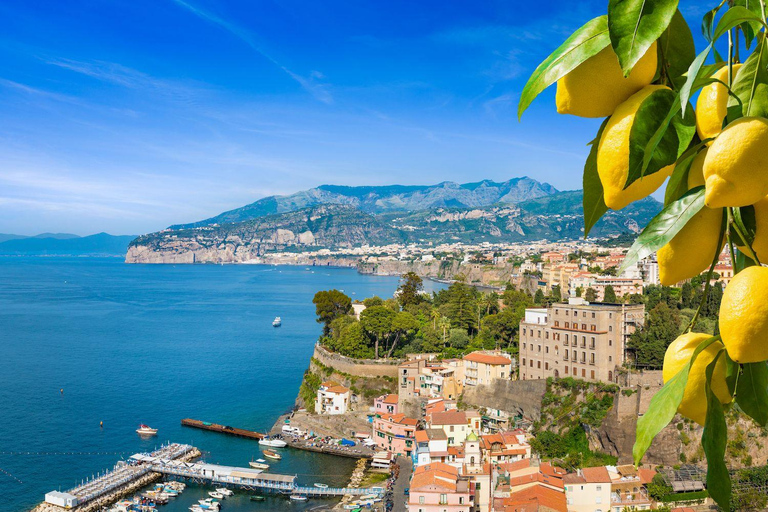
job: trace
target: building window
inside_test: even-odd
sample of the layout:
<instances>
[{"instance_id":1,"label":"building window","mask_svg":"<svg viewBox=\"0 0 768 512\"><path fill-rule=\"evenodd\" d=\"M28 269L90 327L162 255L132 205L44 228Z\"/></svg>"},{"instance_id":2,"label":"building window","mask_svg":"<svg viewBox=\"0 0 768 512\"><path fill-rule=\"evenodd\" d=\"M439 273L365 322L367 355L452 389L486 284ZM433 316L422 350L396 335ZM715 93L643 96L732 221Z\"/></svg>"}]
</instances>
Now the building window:
<instances>
[{"instance_id":1,"label":"building window","mask_svg":"<svg viewBox=\"0 0 768 512\"><path fill-rule=\"evenodd\" d=\"M545 339L549 339L549 332L547 331L545 331Z\"/></svg>"},{"instance_id":2,"label":"building window","mask_svg":"<svg viewBox=\"0 0 768 512\"><path fill-rule=\"evenodd\" d=\"M548 370L549 368L548 362L545 362L545 370Z\"/></svg>"},{"instance_id":3,"label":"building window","mask_svg":"<svg viewBox=\"0 0 768 512\"><path fill-rule=\"evenodd\" d=\"M609 326L609 332L612 332L612 326Z\"/></svg>"},{"instance_id":4,"label":"building window","mask_svg":"<svg viewBox=\"0 0 768 512\"><path fill-rule=\"evenodd\" d=\"M595 312L592 312L591 315L592 318L595 318Z\"/></svg>"},{"instance_id":5,"label":"building window","mask_svg":"<svg viewBox=\"0 0 768 512\"><path fill-rule=\"evenodd\" d=\"M541 367L541 361L538 361L537 364L537 368L540 369Z\"/></svg>"},{"instance_id":6,"label":"building window","mask_svg":"<svg viewBox=\"0 0 768 512\"><path fill-rule=\"evenodd\" d=\"M586 370L584 369L582 369L582 378L586 378Z\"/></svg>"},{"instance_id":7,"label":"building window","mask_svg":"<svg viewBox=\"0 0 768 512\"><path fill-rule=\"evenodd\" d=\"M440 493L439 504L443 505L447 504L447 494L441 494Z\"/></svg>"},{"instance_id":8,"label":"building window","mask_svg":"<svg viewBox=\"0 0 768 512\"><path fill-rule=\"evenodd\" d=\"M419 504L424 504L425 502L425 497L423 496L419 496L418 501L419 499Z\"/></svg>"},{"instance_id":9,"label":"building window","mask_svg":"<svg viewBox=\"0 0 768 512\"><path fill-rule=\"evenodd\" d=\"M613 340L609 339L609 346L612 346L612 341Z\"/></svg>"},{"instance_id":10,"label":"building window","mask_svg":"<svg viewBox=\"0 0 768 512\"><path fill-rule=\"evenodd\" d=\"M596 325L592 324L594 325L591 325L591 331L596 331Z\"/></svg>"},{"instance_id":11,"label":"building window","mask_svg":"<svg viewBox=\"0 0 768 512\"><path fill-rule=\"evenodd\" d=\"M464 497L460 496L459 499L459 504L462 505L464 504Z\"/></svg>"},{"instance_id":12,"label":"building window","mask_svg":"<svg viewBox=\"0 0 768 512\"><path fill-rule=\"evenodd\" d=\"M565 310L565 316L568 316L569 314L569 310Z\"/></svg>"},{"instance_id":13,"label":"building window","mask_svg":"<svg viewBox=\"0 0 768 512\"><path fill-rule=\"evenodd\" d=\"M581 326L582 330L586 331L587 329L587 325L585 324L581 324Z\"/></svg>"},{"instance_id":14,"label":"building window","mask_svg":"<svg viewBox=\"0 0 768 512\"><path fill-rule=\"evenodd\" d=\"M538 352L541 352L541 345L538 345Z\"/></svg>"},{"instance_id":15,"label":"building window","mask_svg":"<svg viewBox=\"0 0 768 512\"><path fill-rule=\"evenodd\" d=\"M569 322L565 322L565 328L569 328L570 327Z\"/></svg>"},{"instance_id":16,"label":"building window","mask_svg":"<svg viewBox=\"0 0 768 512\"><path fill-rule=\"evenodd\" d=\"M525 366L525 358L523 358L522 361L522 366Z\"/></svg>"},{"instance_id":17,"label":"building window","mask_svg":"<svg viewBox=\"0 0 768 512\"><path fill-rule=\"evenodd\" d=\"M533 360L529 360L529 366L532 367L533 367Z\"/></svg>"},{"instance_id":18,"label":"building window","mask_svg":"<svg viewBox=\"0 0 768 512\"><path fill-rule=\"evenodd\" d=\"M595 379L595 371L593 370L591 370L591 379L595 380L593 379Z\"/></svg>"},{"instance_id":19,"label":"building window","mask_svg":"<svg viewBox=\"0 0 768 512\"><path fill-rule=\"evenodd\" d=\"M454 426L450 426L449 430L450 432L454 432Z\"/></svg>"},{"instance_id":20,"label":"building window","mask_svg":"<svg viewBox=\"0 0 768 512\"><path fill-rule=\"evenodd\" d=\"M597 492L601 492L602 488L602 486L598 485L597 487L596 485L596 490Z\"/></svg>"},{"instance_id":21,"label":"building window","mask_svg":"<svg viewBox=\"0 0 768 512\"><path fill-rule=\"evenodd\" d=\"M612 356L609 355L608 358L609 362L612 362Z\"/></svg>"},{"instance_id":22,"label":"building window","mask_svg":"<svg viewBox=\"0 0 768 512\"><path fill-rule=\"evenodd\" d=\"M554 324L555 327L559 327L559 321L555 321Z\"/></svg>"}]
</instances>

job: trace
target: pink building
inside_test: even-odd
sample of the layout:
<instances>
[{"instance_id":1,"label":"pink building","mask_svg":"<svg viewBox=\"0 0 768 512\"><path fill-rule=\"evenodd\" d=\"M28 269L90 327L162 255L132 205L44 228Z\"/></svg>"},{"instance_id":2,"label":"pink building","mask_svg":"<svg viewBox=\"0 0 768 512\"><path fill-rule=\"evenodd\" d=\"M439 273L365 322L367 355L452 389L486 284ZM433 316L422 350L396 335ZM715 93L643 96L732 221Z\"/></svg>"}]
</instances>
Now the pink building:
<instances>
[{"instance_id":1,"label":"pink building","mask_svg":"<svg viewBox=\"0 0 768 512\"><path fill-rule=\"evenodd\" d=\"M397 394L387 394L376 398L374 401L374 412L377 414L398 414L398 398L399 398Z\"/></svg>"},{"instance_id":2,"label":"pink building","mask_svg":"<svg viewBox=\"0 0 768 512\"><path fill-rule=\"evenodd\" d=\"M460 476L457 468L441 462L437 462L421 466L417 466L411 478L408 508L410 512L470 512L473 506L472 489L468 478Z\"/></svg>"},{"instance_id":3,"label":"pink building","mask_svg":"<svg viewBox=\"0 0 768 512\"><path fill-rule=\"evenodd\" d=\"M373 420L373 439L378 447L387 451L397 454L405 455L410 457L412 452L416 449L415 434L418 422L416 419L410 418L401 413L397 414L389 414L385 413L376 416Z\"/></svg>"}]
</instances>

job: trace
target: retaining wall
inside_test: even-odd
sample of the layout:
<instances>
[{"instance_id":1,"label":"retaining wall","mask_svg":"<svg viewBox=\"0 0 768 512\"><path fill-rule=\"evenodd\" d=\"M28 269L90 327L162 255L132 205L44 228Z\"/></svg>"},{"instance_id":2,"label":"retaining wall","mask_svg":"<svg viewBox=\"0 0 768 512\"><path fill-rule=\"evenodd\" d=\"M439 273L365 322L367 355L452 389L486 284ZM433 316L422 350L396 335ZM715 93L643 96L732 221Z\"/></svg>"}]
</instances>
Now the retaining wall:
<instances>
[{"instance_id":1,"label":"retaining wall","mask_svg":"<svg viewBox=\"0 0 768 512\"><path fill-rule=\"evenodd\" d=\"M362 360L345 357L328 351L316 344L313 357L325 365L339 372L361 377L397 377L397 366L404 361L399 359L379 360Z\"/></svg>"}]
</instances>

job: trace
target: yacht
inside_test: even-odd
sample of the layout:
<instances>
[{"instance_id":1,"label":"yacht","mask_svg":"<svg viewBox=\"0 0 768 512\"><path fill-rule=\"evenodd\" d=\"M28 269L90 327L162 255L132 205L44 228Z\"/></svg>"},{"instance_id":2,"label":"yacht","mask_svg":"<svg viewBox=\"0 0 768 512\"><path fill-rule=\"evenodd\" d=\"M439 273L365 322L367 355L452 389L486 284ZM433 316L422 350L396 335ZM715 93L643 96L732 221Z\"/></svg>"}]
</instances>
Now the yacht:
<instances>
[{"instance_id":1,"label":"yacht","mask_svg":"<svg viewBox=\"0 0 768 512\"><path fill-rule=\"evenodd\" d=\"M225 495L221 493L216 491L212 491L208 493L211 498L218 499L224 499Z\"/></svg>"},{"instance_id":2,"label":"yacht","mask_svg":"<svg viewBox=\"0 0 768 512\"><path fill-rule=\"evenodd\" d=\"M266 437L259 440L259 445L273 447L281 448L287 446L287 442L280 439L272 438L266 438Z\"/></svg>"},{"instance_id":3,"label":"yacht","mask_svg":"<svg viewBox=\"0 0 768 512\"><path fill-rule=\"evenodd\" d=\"M273 321L272 323L273 327L278 327L282 325L281 317L277 316Z\"/></svg>"},{"instance_id":4,"label":"yacht","mask_svg":"<svg viewBox=\"0 0 768 512\"><path fill-rule=\"evenodd\" d=\"M260 469L265 470L269 469L269 464L266 463L266 460L262 459L256 459L258 460L249 462L250 467L257 469Z\"/></svg>"},{"instance_id":5,"label":"yacht","mask_svg":"<svg viewBox=\"0 0 768 512\"><path fill-rule=\"evenodd\" d=\"M140 435L145 435L149 436L156 435L158 430L150 427L144 424L140 424L139 428L135 431Z\"/></svg>"}]
</instances>

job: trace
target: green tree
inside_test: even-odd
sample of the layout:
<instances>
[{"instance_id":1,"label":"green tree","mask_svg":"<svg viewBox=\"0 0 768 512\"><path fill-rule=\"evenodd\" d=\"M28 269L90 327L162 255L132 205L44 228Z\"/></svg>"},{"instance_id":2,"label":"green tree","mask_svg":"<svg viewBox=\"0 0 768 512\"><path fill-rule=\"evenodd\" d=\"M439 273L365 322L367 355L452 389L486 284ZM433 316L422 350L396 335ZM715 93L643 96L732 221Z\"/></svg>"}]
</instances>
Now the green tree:
<instances>
[{"instance_id":1,"label":"green tree","mask_svg":"<svg viewBox=\"0 0 768 512\"><path fill-rule=\"evenodd\" d=\"M543 293L541 289L537 289L535 294L534 297L534 303L537 305L542 305L544 301L545 298Z\"/></svg>"},{"instance_id":2,"label":"green tree","mask_svg":"<svg viewBox=\"0 0 768 512\"><path fill-rule=\"evenodd\" d=\"M597 293L595 289L591 287L588 287L585 293L585 300L590 303L598 301L597 300Z\"/></svg>"},{"instance_id":3,"label":"green tree","mask_svg":"<svg viewBox=\"0 0 768 512\"><path fill-rule=\"evenodd\" d=\"M342 354L350 357L359 358L370 358L374 356L361 323L356 321L345 326L342 331L337 342L337 351Z\"/></svg>"},{"instance_id":4,"label":"green tree","mask_svg":"<svg viewBox=\"0 0 768 512\"><path fill-rule=\"evenodd\" d=\"M404 308L409 305L414 304L418 304L422 299L423 281L420 276L413 272L407 272L401 276L401 283L398 288L397 299L401 306Z\"/></svg>"},{"instance_id":5,"label":"green tree","mask_svg":"<svg viewBox=\"0 0 768 512\"><path fill-rule=\"evenodd\" d=\"M606 285L604 292L604 296L603 303L617 303L618 299L615 292L613 287L610 285Z\"/></svg>"},{"instance_id":6,"label":"green tree","mask_svg":"<svg viewBox=\"0 0 768 512\"><path fill-rule=\"evenodd\" d=\"M575 291L576 297L582 297L582 295L584 292L584 291L583 287L579 286L578 286Z\"/></svg>"},{"instance_id":7,"label":"green tree","mask_svg":"<svg viewBox=\"0 0 768 512\"><path fill-rule=\"evenodd\" d=\"M667 483L663 476L658 472L653 478L651 482L647 485L648 495L656 501L660 501L668 494L672 493L673 491L672 487Z\"/></svg>"},{"instance_id":8,"label":"green tree","mask_svg":"<svg viewBox=\"0 0 768 512\"><path fill-rule=\"evenodd\" d=\"M469 343L469 337L466 331L462 329L458 328L452 328L448 338L448 342L451 347L459 350L465 348Z\"/></svg>"},{"instance_id":9,"label":"green tree","mask_svg":"<svg viewBox=\"0 0 768 512\"><path fill-rule=\"evenodd\" d=\"M450 319L452 327L462 328L469 332L476 328L477 324L476 310L477 296L478 292L475 288L460 282L452 284L448 289L448 300L445 306L446 316Z\"/></svg>"},{"instance_id":10,"label":"green tree","mask_svg":"<svg viewBox=\"0 0 768 512\"><path fill-rule=\"evenodd\" d=\"M382 305L367 308L360 314L360 322L364 330L372 336L375 340L374 351L374 356L377 360L379 356L379 347L381 342L386 340L387 336L391 333L393 320L396 314L390 309Z\"/></svg>"},{"instance_id":11,"label":"green tree","mask_svg":"<svg viewBox=\"0 0 768 512\"><path fill-rule=\"evenodd\" d=\"M391 332L395 335L386 357L390 358L401 337L406 337L411 335L418 329L419 325L415 317L411 314L407 312L399 312L393 317L391 325Z\"/></svg>"},{"instance_id":12,"label":"green tree","mask_svg":"<svg viewBox=\"0 0 768 512\"><path fill-rule=\"evenodd\" d=\"M666 350L669 345L679 334L679 314L677 310L670 308L665 302L661 302L649 312L643 327L631 335L627 346L635 351L636 364L652 368L661 368Z\"/></svg>"},{"instance_id":13,"label":"green tree","mask_svg":"<svg viewBox=\"0 0 768 512\"><path fill-rule=\"evenodd\" d=\"M334 289L326 291L320 291L316 293L313 299L313 303L316 307L317 323L324 323L324 334L328 336L331 322L340 316L349 314L352 310L351 299L341 291Z\"/></svg>"},{"instance_id":14,"label":"green tree","mask_svg":"<svg viewBox=\"0 0 768 512\"><path fill-rule=\"evenodd\" d=\"M368 308L376 306L380 306L384 304L384 300L381 298L377 296L373 296L373 297L366 298L363 300L363 304Z\"/></svg>"},{"instance_id":15,"label":"green tree","mask_svg":"<svg viewBox=\"0 0 768 512\"><path fill-rule=\"evenodd\" d=\"M550 297L551 302L560 302L562 299L561 289L560 285L556 285L551 288Z\"/></svg>"},{"instance_id":16,"label":"green tree","mask_svg":"<svg viewBox=\"0 0 768 512\"><path fill-rule=\"evenodd\" d=\"M683 284L681 291L681 302L682 308L693 308L694 291L694 287L689 281Z\"/></svg>"}]
</instances>

